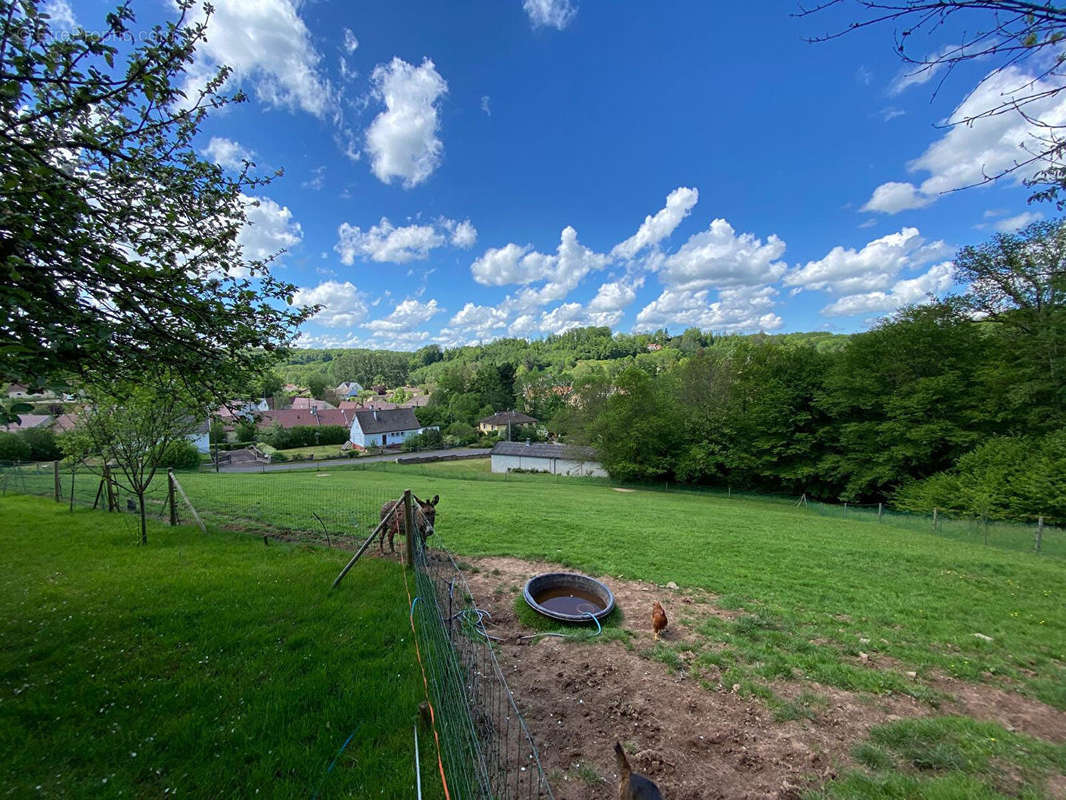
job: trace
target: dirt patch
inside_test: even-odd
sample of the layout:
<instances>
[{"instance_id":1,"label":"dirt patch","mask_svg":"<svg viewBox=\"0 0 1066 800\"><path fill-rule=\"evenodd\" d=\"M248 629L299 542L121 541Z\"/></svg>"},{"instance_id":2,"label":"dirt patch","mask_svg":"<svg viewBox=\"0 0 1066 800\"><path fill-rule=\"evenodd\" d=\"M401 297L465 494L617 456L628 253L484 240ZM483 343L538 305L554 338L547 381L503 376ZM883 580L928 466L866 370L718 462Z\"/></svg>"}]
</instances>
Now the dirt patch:
<instances>
[{"instance_id":1,"label":"dirt patch","mask_svg":"<svg viewBox=\"0 0 1066 800\"><path fill-rule=\"evenodd\" d=\"M701 683L683 667L678 672L640 654L652 647L651 604L658 599L671 619L663 638L673 643L696 639L699 621L710 615L734 619L739 613L715 606L715 595L697 590L665 588L649 583L598 576L610 587L624 613L623 628L632 634L628 641L577 643L550 637L521 641L516 637L531 633L518 622L513 603L528 578L540 572L559 570L559 565L508 558L468 559L467 579L479 606L489 611L488 632L501 638L498 659L535 740L555 796L560 800L586 800L615 796L618 777L612 748L616 740L625 744L633 768L654 780L671 800L742 798L795 798L852 765L850 751L875 724L934 713L934 709L910 697L861 695L807 682L778 682L771 688L783 700L818 697L802 718L778 722L766 702L740 696L730 687ZM1028 699L993 688L952 682L939 688L957 699L938 713L963 713L996 720L1028 734L1061 741L1066 733L1062 713Z\"/></svg>"}]
</instances>

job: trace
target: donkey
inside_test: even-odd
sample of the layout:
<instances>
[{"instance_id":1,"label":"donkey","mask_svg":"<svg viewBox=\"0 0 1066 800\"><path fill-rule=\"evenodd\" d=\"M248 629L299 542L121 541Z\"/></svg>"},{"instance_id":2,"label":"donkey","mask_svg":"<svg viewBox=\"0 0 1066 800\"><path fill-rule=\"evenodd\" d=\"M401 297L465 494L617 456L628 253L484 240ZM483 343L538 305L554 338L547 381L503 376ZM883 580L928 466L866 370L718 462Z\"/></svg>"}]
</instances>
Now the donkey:
<instances>
[{"instance_id":1,"label":"donkey","mask_svg":"<svg viewBox=\"0 0 1066 800\"><path fill-rule=\"evenodd\" d=\"M380 516L381 521L389 518L387 525L382 528L379 541L379 549L383 554L385 537L387 533L391 552L395 552L394 539L396 534L406 535L406 525L403 504L401 500L394 500L386 503L381 507ZM435 495L430 501L423 501L415 496L413 498L421 511L420 515L416 513L416 525L424 543L427 537L433 534L434 530L436 505L439 501L439 495Z\"/></svg>"}]
</instances>

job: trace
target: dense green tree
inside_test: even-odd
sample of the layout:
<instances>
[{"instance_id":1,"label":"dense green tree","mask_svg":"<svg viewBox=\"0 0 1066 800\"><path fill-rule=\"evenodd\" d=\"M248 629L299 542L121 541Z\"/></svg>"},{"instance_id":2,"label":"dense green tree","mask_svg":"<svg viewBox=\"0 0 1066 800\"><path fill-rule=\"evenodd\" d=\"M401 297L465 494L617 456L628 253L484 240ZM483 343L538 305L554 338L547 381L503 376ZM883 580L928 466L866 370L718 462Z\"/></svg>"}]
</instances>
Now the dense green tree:
<instances>
[{"instance_id":1,"label":"dense green tree","mask_svg":"<svg viewBox=\"0 0 1066 800\"><path fill-rule=\"evenodd\" d=\"M956 258L956 268L968 287L959 300L976 316L986 320L995 351L984 371L984 379L995 386L990 411L1002 431L1023 434L1052 430L1066 425L1066 220L1034 223L1017 234L999 233L983 245L962 248Z\"/></svg>"},{"instance_id":2,"label":"dense green tree","mask_svg":"<svg viewBox=\"0 0 1066 800\"><path fill-rule=\"evenodd\" d=\"M594 440L601 461L612 476L622 480L659 480L673 476L677 445L681 442L680 414L670 395L665 378L657 381L641 369L630 368L618 376L614 393L607 398L604 410L593 422Z\"/></svg>"},{"instance_id":3,"label":"dense green tree","mask_svg":"<svg viewBox=\"0 0 1066 800\"><path fill-rule=\"evenodd\" d=\"M317 373L308 377L306 382L307 387L313 398L321 400L324 399L325 392L329 384L327 376L323 373Z\"/></svg>"},{"instance_id":4,"label":"dense green tree","mask_svg":"<svg viewBox=\"0 0 1066 800\"><path fill-rule=\"evenodd\" d=\"M957 304L936 304L905 310L866 333L854 336L827 372L825 388L816 405L831 420L822 430L826 453L818 465L824 479L838 483L843 500L874 500L885 496L907 479L925 477L946 468L990 430L990 422L982 419L981 409L986 400L977 376L988 351L988 341Z\"/></svg>"},{"instance_id":5,"label":"dense green tree","mask_svg":"<svg viewBox=\"0 0 1066 800\"><path fill-rule=\"evenodd\" d=\"M0 379L58 388L83 379L129 381L166 364L190 386L212 388L219 398L241 390L291 341L296 327L313 309L293 310L289 303L294 287L273 277L267 260L247 258L237 241L251 197L247 194L263 182L244 171L234 178L200 156L193 142L207 113L241 97L221 94L228 72L226 68L187 96L181 90L184 75L205 35L206 23L187 20L192 0L179 0L176 20L136 31L130 4L120 5L96 30L55 31L35 0L7 0L0 5L0 264Z\"/></svg>"},{"instance_id":6,"label":"dense green tree","mask_svg":"<svg viewBox=\"0 0 1066 800\"><path fill-rule=\"evenodd\" d=\"M52 461L60 459L62 455L56 434L48 427L37 427L24 430L19 433L29 448L29 459L35 461Z\"/></svg>"}]
</instances>

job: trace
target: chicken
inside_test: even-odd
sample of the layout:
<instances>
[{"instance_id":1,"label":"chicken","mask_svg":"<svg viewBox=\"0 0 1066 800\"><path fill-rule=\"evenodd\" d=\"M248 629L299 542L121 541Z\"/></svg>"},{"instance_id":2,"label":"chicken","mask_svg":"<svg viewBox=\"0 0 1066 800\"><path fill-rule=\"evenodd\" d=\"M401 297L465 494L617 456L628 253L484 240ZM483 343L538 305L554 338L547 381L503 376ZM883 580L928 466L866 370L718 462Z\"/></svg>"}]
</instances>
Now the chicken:
<instances>
[{"instance_id":1,"label":"chicken","mask_svg":"<svg viewBox=\"0 0 1066 800\"><path fill-rule=\"evenodd\" d=\"M668 620L662 605L657 601L653 604L652 619L652 625L655 639L659 640L661 631L667 628Z\"/></svg>"}]
</instances>

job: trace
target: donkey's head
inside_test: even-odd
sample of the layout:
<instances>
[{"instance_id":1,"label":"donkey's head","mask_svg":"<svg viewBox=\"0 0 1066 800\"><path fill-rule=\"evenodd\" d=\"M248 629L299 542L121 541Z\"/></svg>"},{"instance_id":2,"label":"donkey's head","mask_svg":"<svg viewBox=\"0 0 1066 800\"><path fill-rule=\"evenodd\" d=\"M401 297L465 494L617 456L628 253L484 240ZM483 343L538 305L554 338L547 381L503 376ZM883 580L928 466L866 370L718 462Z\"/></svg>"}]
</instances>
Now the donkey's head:
<instances>
[{"instance_id":1,"label":"donkey's head","mask_svg":"<svg viewBox=\"0 0 1066 800\"><path fill-rule=\"evenodd\" d=\"M434 533L436 506L439 501L439 495L435 495L430 501L424 501L415 496L413 496L420 509L422 518L416 523L422 534L423 538L430 536Z\"/></svg>"}]
</instances>

